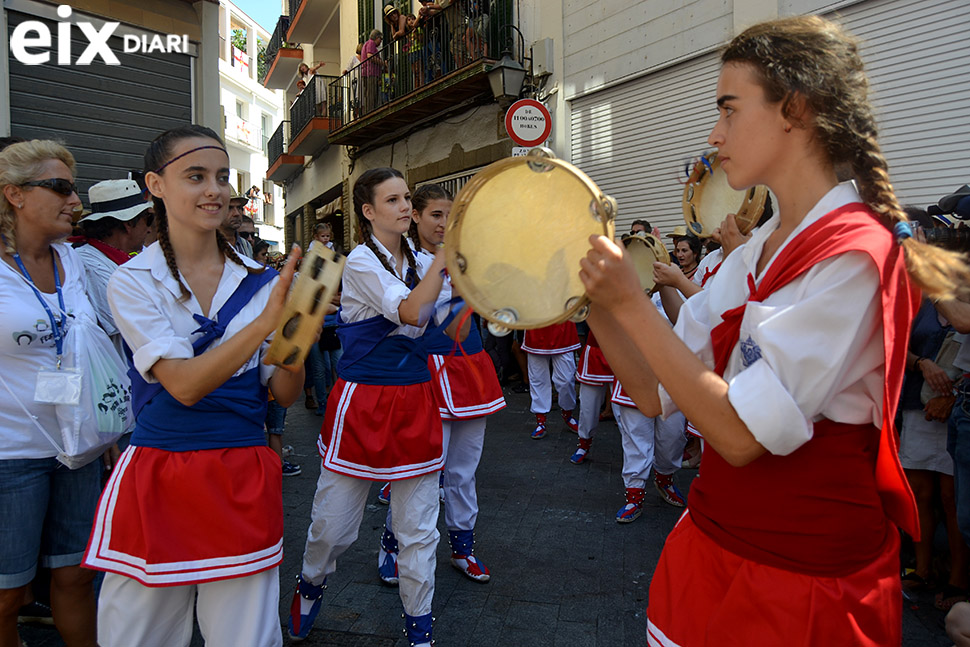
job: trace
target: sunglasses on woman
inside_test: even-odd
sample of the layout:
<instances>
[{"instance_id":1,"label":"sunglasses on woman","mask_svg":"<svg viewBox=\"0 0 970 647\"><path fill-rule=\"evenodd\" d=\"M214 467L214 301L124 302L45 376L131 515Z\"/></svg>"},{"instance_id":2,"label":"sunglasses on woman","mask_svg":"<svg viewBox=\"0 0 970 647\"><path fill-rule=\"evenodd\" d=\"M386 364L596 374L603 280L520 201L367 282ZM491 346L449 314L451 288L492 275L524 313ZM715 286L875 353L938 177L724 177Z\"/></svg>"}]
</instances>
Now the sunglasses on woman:
<instances>
[{"instance_id":1,"label":"sunglasses on woman","mask_svg":"<svg viewBox=\"0 0 970 647\"><path fill-rule=\"evenodd\" d=\"M77 191L77 185L72 181L61 178L54 178L27 182L20 185L22 187L34 186L46 188L64 196L70 196Z\"/></svg>"}]
</instances>

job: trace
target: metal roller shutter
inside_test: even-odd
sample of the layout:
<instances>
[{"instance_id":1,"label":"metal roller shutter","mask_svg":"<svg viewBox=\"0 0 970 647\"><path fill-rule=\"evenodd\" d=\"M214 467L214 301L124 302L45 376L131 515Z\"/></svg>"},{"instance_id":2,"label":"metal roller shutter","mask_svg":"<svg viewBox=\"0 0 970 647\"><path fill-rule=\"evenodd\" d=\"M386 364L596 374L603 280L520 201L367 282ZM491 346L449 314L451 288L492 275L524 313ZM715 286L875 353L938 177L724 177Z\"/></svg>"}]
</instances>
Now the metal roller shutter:
<instances>
[{"instance_id":1,"label":"metal roller shutter","mask_svg":"<svg viewBox=\"0 0 970 647\"><path fill-rule=\"evenodd\" d=\"M619 205L616 232L625 233L633 219L644 218L666 235L676 226L684 224L681 208L685 162L709 148L706 139L716 119L715 91L719 67L716 53L710 53L670 67L632 82L620 85L576 100L572 106L572 161L595 181L602 191L616 199Z\"/></svg>"},{"instance_id":2,"label":"metal roller shutter","mask_svg":"<svg viewBox=\"0 0 970 647\"><path fill-rule=\"evenodd\" d=\"M121 62L121 66L108 66L98 58L89 66L60 66L52 63L26 67L9 54L9 67L11 135L27 138L55 139L64 142L77 160L77 180L82 199L87 204L86 192L92 183L107 179L124 178L130 169L141 169L146 146L163 130L192 122L191 56L182 54L122 54L122 38L115 36L108 41ZM7 11L8 38L18 24L27 20L44 21L56 35L56 23L43 18L14 11ZM72 62L80 55L88 43L78 28L72 30Z\"/></svg>"},{"instance_id":3,"label":"metal roller shutter","mask_svg":"<svg viewBox=\"0 0 970 647\"><path fill-rule=\"evenodd\" d=\"M890 174L901 203L926 206L970 180L963 154L970 148L970 73L962 43L970 25L970 4L963 0L924 0L917 3L900 0L866 0L831 14L864 41L862 52L869 74L880 132L880 141L890 165ZM623 84L572 101L572 161L620 203L617 232L625 232L634 218L645 218L665 232L683 223L680 209L684 160L705 150L707 136L716 119L714 97L719 66L716 52L711 52Z\"/></svg>"}]
</instances>

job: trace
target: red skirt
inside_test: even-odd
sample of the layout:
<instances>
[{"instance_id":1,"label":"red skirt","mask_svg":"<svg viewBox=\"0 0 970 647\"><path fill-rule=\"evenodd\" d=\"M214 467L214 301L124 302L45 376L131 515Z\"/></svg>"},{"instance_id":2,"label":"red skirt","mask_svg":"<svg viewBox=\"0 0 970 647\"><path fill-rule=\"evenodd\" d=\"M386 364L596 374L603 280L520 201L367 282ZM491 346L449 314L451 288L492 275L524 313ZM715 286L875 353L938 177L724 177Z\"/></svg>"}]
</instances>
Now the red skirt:
<instances>
[{"instance_id":1,"label":"red skirt","mask_svg":"<svg viewBox=\"0 0 970 647\"><path fill-rule=\"evenodd\" d=\"M276 567L282 560L283 521L280 460L270 448L258 446L175 452L146 447L129 447L122 455L102 493L83 566L129 576L147 586L174 586L241 577Z\"/></svg>"},{"instance_id":2,"label":"red skirt","mask_svg":"<svg viewBox=\"0 0 970 647\"><path fill-rule=\"evenodd\" d=\"M600 347L587 344L582 350L577 371L576 378L579 382L593 386L598 386L611 383L614 379L613 373Z\"/></svg>"},{"instance_id":3,"label":"red skirt","mask_svg":"<svg viewBox=\"0 0 970 647\"><path fill-rule=\"evenodd\" d=\"M899 647L902 636L902 599L899 574L899 533L889 532L879 557L850 575L842 577L819 577L767 566L738 556L720 547L695 525L687 511L669 535L651 582L648 611L648 644L655 647L773 647L816 647L822 645L864 647Z\"/></svg>"},{"instance_id":4,"label":"red skirt","mask_svg":"<svg viewBox=\"0 0 970 647\"><path fill-rule=\"evenodd\" d=\"M481 351L472 355L429 355L429 368L432 374L439 411L442 419L466 419L482 417L503 409L506 403L491 360L486 352Z\"/></svg>"},{"instance_id":5,"label":"red skirt","mask_svg":"<svg viewBox=\"0 0 970 647\"><path fill-rule=\"evenodd\" d=\"M443 467L442 430L441 420L431 381L408 385L371 385L349 382L338 378L328 398L326 415L318 442L318 448L325 468L342 475L371 480L402 480L439 470Z\"/></svg>"}]
</instances>

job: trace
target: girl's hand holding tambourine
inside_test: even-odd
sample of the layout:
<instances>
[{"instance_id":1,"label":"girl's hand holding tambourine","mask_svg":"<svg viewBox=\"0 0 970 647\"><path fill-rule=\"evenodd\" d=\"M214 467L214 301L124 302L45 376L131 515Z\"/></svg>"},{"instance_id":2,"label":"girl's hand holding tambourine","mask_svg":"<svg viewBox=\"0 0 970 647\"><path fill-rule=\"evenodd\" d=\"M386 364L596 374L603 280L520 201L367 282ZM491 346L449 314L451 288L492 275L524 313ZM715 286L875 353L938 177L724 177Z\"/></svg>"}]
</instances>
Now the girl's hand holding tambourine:
<instances>
[{"instance_id":1,"label":"girl's hand holding tambourine","mask_svg":"<svg viewBox=\"0 0 970 647\"><path fill-rule=\"evenodd\" d=\"M271 292L265 307L257 319L266 331L265 336L267 337L275 331L279 325L284 312L284 308L294 276L297 263L302 255L302 251L299 245L294 244L285 264L280 272L279 279Z\"/></svg>"},{"instance_id":2,"label":"girl's hand holding tambourine","mask_svg":"<svg viewBox=\"0 0 970 647\"><path fill-rule=\"evenodd\" d=\"M580 260L580 278L591 302L607 310L613 310L629 303L630 299L643 295L639 280L632 262L624 252L624 248L605 236L594 235L589 238L591 248L587 253L586 257Z\"/></svg>"}]
</instances>

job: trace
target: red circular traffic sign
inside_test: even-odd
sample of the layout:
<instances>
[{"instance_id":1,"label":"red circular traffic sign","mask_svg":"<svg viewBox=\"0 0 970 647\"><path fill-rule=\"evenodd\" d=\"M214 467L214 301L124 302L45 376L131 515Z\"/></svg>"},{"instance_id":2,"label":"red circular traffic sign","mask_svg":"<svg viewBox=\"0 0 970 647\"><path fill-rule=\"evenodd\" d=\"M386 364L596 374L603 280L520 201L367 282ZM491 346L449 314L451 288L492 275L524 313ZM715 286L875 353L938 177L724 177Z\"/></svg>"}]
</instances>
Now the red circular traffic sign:
<instances>
[{"instance_id":1,"label":"red circular traffic sign","mask_svg":"<svg viewBox=\"0 0 970 647\"><path fill-rule=\"evenodd\" d=\"M512 104L505 115L505 123L508 134L519 145L529 147L539 145L547 139L551 131L551 116L544 104L532 99L521 99Z\"/></svg>"}]
</instances>

